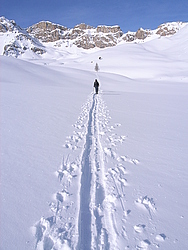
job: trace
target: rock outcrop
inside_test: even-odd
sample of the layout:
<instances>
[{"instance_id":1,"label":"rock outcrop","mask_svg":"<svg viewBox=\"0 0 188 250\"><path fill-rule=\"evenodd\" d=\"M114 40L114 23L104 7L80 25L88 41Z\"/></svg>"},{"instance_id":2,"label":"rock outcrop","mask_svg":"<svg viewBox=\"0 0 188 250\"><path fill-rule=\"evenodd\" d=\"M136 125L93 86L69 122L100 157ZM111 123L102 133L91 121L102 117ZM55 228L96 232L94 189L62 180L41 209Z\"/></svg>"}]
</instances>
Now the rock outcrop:
<instances>
[{"instance_id":1,"label":"rock outcrop","mask_svg":"<svg viewBox=\"0 0 188 250\"><path fill-rule=\"evenodd\" d=\"M53 42L61 39L63 34L67 29L66 27L55 24L53 24L50 22L48 22L42 21L28 28L27 31L29 34L42 41L43 42Z\"/></svg>"},{"instance_id":2,"label":"rock outcrop","mask_svg":"<svg viewBox=\"0 0 188 250\"><path fill-rule=\"evenodd\" d=\"M166 36L173 35L180 29L174 24L176 23L166 23L168 24L163 24L159 26L157 31L156 34L162 36ZM181 24L180 21L179 24Z\"/></svg>"},{"instance_id":3,"label":"rock outcrop","mask_svg":"<svg viewBox=\"0 0 188 250\"><path fill-rule=\"evenodd\" d=\"M31 35L43 42L54 42L62 39L66 42L69 40L71 40L73 44L80 48L88 49L96 47L101 48L109 47L114 46L118 43L118 39L120 39L123 34L119 26L99 26L96 28L82 23L78 25L71 29L66 28L66 27L50 23L51 22L41 22L28 28L27 32Z\"/></svg>"},{"instance_id":4,"label":"rock outcrop","mask_svg":"<svg viewBox=\"0 0 188 250\"><path fill-rule=\"evenodd\" d=\"M16 29L17 30L21 30L21 29L16 23L14 20L9 20L4 17L0 17L0 32L4 32L2 33L8 32L6 31L12 32Z\"/></svg>"}]
</instances>

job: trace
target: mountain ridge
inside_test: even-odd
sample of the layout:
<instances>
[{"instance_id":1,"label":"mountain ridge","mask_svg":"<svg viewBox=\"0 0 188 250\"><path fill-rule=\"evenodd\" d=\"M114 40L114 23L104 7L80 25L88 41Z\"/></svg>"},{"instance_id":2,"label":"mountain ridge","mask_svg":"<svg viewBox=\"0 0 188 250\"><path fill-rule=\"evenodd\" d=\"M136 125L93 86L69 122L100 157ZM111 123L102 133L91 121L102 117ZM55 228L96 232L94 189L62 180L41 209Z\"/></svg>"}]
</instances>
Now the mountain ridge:
<instances>
[{"instance_id":1,"label":"mountain ridge","mask_svg":"<svg viewBox=\"0 0 188 250\"><path fill-rule=\"evenodd\" d=\"M0 54L7 56L12 55L10 56L18 57L26 53L33 58L33 55L41 56L47 52L46 45L50 43L53 48L71 47L74 46L86 50L95 48L102 49L115 46L120 43L136 43L145 42L152 39L159 38L163 36L170 36L175 34L187 24L182 22L174 22L162 24L155 30L145 29L140 28L135 32L128 31L127 33L123 33L119 25L110 26L104 25L100 25L96 27L93 27L84 23L79 24L72 28L68 28L64 26L47 21L41 21L25 29L21 28L14 20L9 20L4 17L0 17L0 27L1 49Z\"/></svg>"}]
</instances>

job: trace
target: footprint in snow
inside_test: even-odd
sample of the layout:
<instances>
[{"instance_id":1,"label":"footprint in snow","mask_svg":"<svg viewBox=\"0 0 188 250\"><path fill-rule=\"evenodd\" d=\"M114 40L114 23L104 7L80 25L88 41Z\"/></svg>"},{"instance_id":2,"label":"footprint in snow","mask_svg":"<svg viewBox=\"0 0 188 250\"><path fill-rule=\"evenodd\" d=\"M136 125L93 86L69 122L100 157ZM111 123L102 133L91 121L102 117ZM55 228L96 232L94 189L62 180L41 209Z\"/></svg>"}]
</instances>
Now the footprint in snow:
<instances>
[{"instance_id":1,"label":"footprint in snow","mask_svg":"<svg viewBox=\"0 0 188 250\"><path fill-rule=\"evenodd\" d=\"M162 242L164 242L166 238L166 235L162 233L163 234L159 234L156 236L156 240Z\"/></svg>"},{"instance_id":2,"label":"footprint in snow","mask_svg":"<svg viewBox=\"0 0 188 250\"><path fill-rule=\"evenodd\" d=\"M153 213L156 209L155 204L153 198L149 198L148 196L144 196L143 198L142 196L136 200L135 203L139 206L148 210L149 213L152 213L149 211L153 211Z\"/></svg>"},{"instance_id":3,"label":"footprint in snow","mask_svg":"<svg viewBox=\"0 0 188 250\"><path fill-rule=\"evenodd\" d=\"M127 156L122 156L117 160L121 161L119 160L123 160L123 161L131 163L135 165L139 164L139 160L137 159L132 159Z\"/></svg>"},{"instance_id":4,"label":"footprint in snow","mask_svg":"<svg viewBox=\"0 0 188 250\"><path fill-rule=\"evenodd\" d=\"M147 239L141 241L140 242L136 247L136 249L140 249L145 250L149 249L149 247L151 244L149 240Z\"/></svg>"},{"instance_id":5,"label":"footprint in snow","mask_svg":"<svg viewBox=\"0 0 188 250\"><path fill-rule=\"evenodd\" d=\"M135 232L138 233L143 233L144 230L146 226L142 224L137 224L139 225L135 225L134 228Z\"/></svg>"},{"instance_id":6,"label":"footprint in snow","mask_svg":"<svg viewBox=\"0 0 188 250\"><path fill-rule=\"evenodd\" d=\"M68 143L64 145L64 147L72 150L76 150L77 148L77 146L70 144L72 143Z\"/></svg>"},{"instance_id":7,"label":"footprint in snow","mask_svg":"<svg viewBox=\"0 0 188 250\"><path fill-rule=\"evenodd\" d=\"M124 216L127 217L131 212L131 210L129 209L125 211L124 212Z\"/></svg>"},{"instance_id":8,"label":"footprint in snow","mask_svg":"<svg viewBox=\"0 0 188 250\"><path fill-rule=\"evenodd\" d=\"M114 152L116 151L114 151L110 148L105 147L104 150L105 155L114 159L118 158L117 157L117 154Z\"/></svg>"}]
</instances>

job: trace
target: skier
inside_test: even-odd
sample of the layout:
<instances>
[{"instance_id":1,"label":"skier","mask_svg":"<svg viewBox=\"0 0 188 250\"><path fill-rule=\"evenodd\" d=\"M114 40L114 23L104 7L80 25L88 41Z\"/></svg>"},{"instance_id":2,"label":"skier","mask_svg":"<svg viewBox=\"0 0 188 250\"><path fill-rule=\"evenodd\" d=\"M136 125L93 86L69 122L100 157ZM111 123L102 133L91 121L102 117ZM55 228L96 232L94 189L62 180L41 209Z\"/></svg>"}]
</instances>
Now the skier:
<instances>
[{"instance_id":1,"label":"skier","mask_svg":"<svg viewBox=\"0 0 188 250\"><path fill-rule=\"evenodd\" d=\"M99 81L98 83L97 79L95 79L94 85L96 93L97 95L98 93L99 85Z\"/></svg>"}]
</instances>

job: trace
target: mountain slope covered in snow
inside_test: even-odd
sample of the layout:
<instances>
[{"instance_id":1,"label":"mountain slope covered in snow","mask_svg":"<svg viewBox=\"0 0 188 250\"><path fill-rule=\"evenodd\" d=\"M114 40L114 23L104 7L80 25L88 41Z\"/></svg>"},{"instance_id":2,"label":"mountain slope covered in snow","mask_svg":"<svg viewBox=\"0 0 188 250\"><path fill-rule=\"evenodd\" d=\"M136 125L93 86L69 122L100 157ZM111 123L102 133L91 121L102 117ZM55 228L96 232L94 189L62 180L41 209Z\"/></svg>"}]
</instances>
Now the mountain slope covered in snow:
<instances>
[{"instance_id":1,"label":"mountain slope covered in snow","mask_svg":"<svg viewBox=\"0 0 188 250\"><path fill-rule=\"evenodd\" d=\"M187 214L188 202L186 196L188 185L187 162L188 136L187 132L188 116L188 74L187 70L188 60L188 26L184 25L182 29L172 36L155 39L142 43L123 43L100 50L86 50L75 47L55 47L48 43L44 45L31 35L30 46L38 46L48 52L39 56L23 53L16 57L0 56L1 64L1 217L1 237L0 248L4 250L15 249L111 249L163 249L167 250L186 249L187 245L188 218ZM14 32L5 32L1 39L8 39L11 35L13 40L20 31L17 27ZM100 83L99 95L93 93L93 82L96 77ZM94 71L96 62L99 66L99 72Z\"/></svg>"}]
</instances>

